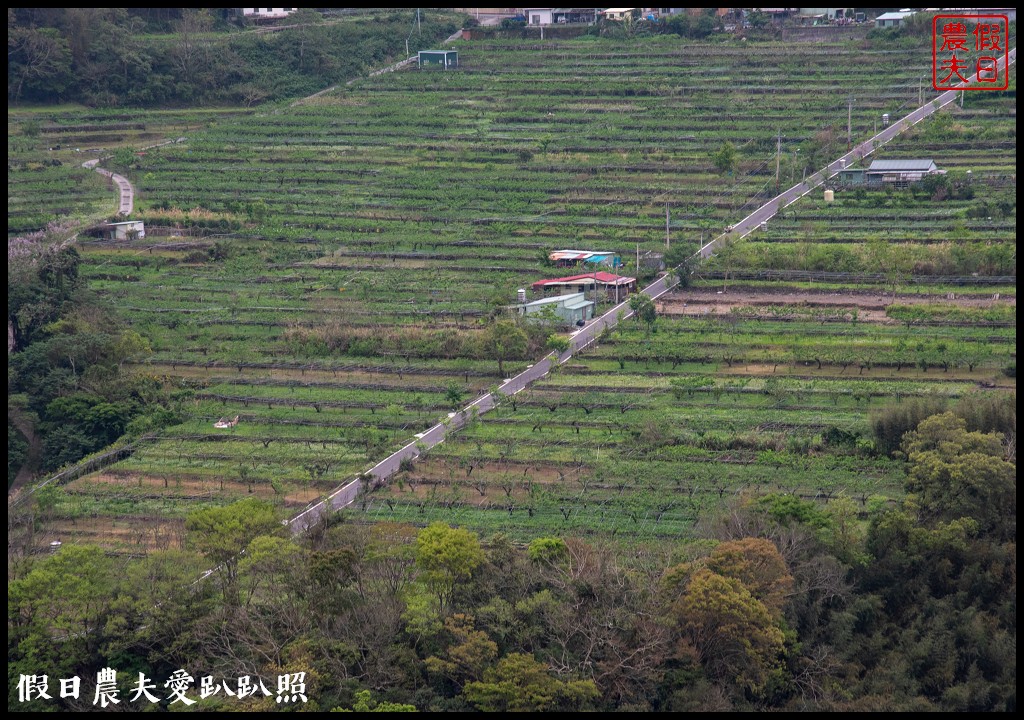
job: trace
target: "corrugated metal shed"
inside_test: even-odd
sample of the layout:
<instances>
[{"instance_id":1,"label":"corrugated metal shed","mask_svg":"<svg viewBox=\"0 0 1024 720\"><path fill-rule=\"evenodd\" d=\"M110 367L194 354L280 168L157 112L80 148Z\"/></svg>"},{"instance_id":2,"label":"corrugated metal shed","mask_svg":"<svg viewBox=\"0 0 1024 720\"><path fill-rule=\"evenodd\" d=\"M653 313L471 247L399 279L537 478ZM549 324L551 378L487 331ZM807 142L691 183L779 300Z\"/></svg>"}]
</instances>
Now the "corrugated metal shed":
<instances>
[{"instance_id":1,"label":"corrugated metal shed","mask_svg":"<svg viewBox=\"0 0 1024 720\"><path fill-rule=\"evenodd\" d=\"M536 289L548 286L569 285L577 283L584 284L594 284L595 282L602 285L629 285L635 282L635 278L617 275L604 271L577 275L559 278L541 280L533 283L533 287Z\"/></svg>"},{"instance_id":2,"label":"corrugated metal shed","mask_svg":"<svg viewBox=\"0 0 1024 720\"><path fill-rule=\"evenodd\" d=\"M868 172L931 172L937 169L934 161L930 159L910 159L906 160L874 160L868 169Z\"/></svg>"},{"instance_id":3,"label":"corrugated metal shed","mask_svg":"<svg viewBox=\"0 0 1024 720\"><path fill-rule=\"evenodd\" d=\"M897 12L888 12L878 16L875 18L876 22L899 21L915 14L913 11L901 11Z\"/></svg>"}]
</instances>

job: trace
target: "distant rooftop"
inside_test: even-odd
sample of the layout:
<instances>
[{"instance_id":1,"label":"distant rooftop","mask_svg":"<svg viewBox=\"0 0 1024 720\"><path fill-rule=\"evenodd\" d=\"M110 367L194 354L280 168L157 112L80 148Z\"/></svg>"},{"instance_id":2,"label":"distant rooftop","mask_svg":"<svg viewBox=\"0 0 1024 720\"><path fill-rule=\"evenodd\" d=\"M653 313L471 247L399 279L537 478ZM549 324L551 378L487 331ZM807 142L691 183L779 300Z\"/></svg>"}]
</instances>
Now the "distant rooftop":
<instances>
[{"instance_id":1,"label":"distant rooftop","mask_svg":"<svg viewBox=\"0 0 1024 720\"><path fill-rule=\"evenodd\" d=\"M603 271L583 274L559 278L541 280L533 283L533 288L555 285L562 285L579 283L583 284L596 282L605 285L628 285L635 282L635 278L617 275Z\"/></svg>"},{"instance_id":2,"label":"distant rooftop","mask_svg":"<svg viewBox=\"0 0 1024 720\"><path fill-rule=\"evenodd\" d=\"M869 172L905 171L913 172L916 171L921 171L925 172L936 169L934 161L930 159L909 159L905 160L874 160L868 169Z\"/></svg>"},{"instance_id":3,"label":"distant rooftop","mask_svg":"<svg viewBox=\"0 0 1024 720\"><path fill-rule=\"evenodd\" d=\"M897 12L887 12L875 18L876 22L879 21L900 20L915 14L915 11L901 11Z\"/></svg>"},{"instance_id":4,"label":"distant rooftop","mask_svg":"<svg viewBox=\"0 0 1024 720\"><path fill-rule=\"evenodd\" d=\"M583 298L584 294L582 293L572 293L535 300L525 304L525 307L529 307L540 306L548 304L555 304L565 302L575 302Z\"/></svg>"}]
</instances>

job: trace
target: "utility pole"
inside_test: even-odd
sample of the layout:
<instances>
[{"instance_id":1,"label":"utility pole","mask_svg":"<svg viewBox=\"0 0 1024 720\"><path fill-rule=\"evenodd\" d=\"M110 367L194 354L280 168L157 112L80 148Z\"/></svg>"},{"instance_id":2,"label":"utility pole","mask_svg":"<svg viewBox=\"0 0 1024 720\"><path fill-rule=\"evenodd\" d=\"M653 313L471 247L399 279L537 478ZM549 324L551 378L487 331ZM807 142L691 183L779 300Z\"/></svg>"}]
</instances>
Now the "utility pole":
<instances>
[{"instance_id":1,"label":"utility pole","mask_svg":"<svg viewBox=\"0 0 1024 720\"><path fill-rule=\"evenodd\" d=\"M618 286L619 275L618 268L619 264L619 260L618 255L613 255L612 259L613 261L613 267L615 274L615 305L617 306L619 303L619 284Z\"/></svg>"},{"instance_id":2,"label":"utility pole","mask_svg":"<svg viewBox=\"0 0 1024 720\"><path fill-rule=\"evenodd\" d=\"M421 9L417 8L417 33L420 34L421 32L421 25L420 10Z\"/></svg>"},{"instance_id":3,"label":"utility pole","mask_svg":"<svg viewBox=\"0 0 1024 720\"><path fill-rule=\"evenodd\" d=\"M665 245L667 251L670 247L670 215L669 206L667 202L665 207L666 231L666 238Z\"/></svg>"},{"instance_id":4,"label":"utility pole","mask_svg":"<svg viewBox=\"0 0 1024 720\"><path fill-rule=\"evenodd\" d=\"M405 41L406 55L406 57L409 57L409 44L408 37Z\"/></svg>"},{"instance_id":5,"label":"utility pole","mask_svg":"<svg viewBox=\"0 0 1024 720\"><path fill-rule=\"evenodd\" d=\"M854 100L853 96L851 94L848 99L848 150L852 143L852 104Z\"/></svg>"},{"instance_id":6,"label":"utility pole","mask_svg":"<svg viewBox=\"0 0 1024 720\"><path fill-rule=\"evenodd\" d=\"M640 256L639 245L637 242L636 247L636 276L639 277L640 275Z\"/></svg>"},{"instance_id":7,"label":"utility pole","mask_svg":"<svg viewBox=\"0 0 1024 720\"><path fill-rule=\"evenodd\" d=\"M780 165L781 143L781 129L778 130L776 159L776 192L777 194L780 186Z\"/></svg>"}]
</instances>

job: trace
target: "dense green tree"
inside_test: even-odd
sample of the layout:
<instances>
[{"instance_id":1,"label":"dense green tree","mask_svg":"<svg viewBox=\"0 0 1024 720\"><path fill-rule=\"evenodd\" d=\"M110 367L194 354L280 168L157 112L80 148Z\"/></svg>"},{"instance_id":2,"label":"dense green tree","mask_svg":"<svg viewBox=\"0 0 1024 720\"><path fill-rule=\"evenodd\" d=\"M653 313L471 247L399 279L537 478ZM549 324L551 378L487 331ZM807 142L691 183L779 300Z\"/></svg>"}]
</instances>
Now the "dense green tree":
<instances>
[{"instance_id":1,"label":"dense green tree","mask_svg":"<svg viewBox=\"0 0 1024 720\"><path fill-rule=\"evenodd\" d=\"M729 141L724 141L717 152L712 156L712 161L714 165L720 172L729 174L735 170L738 161L735 146Z\"/></svg>"},{"instance_id":2,"label":"dense green tree","mask_svg":"<svg viewBox=\"0 0 1024 720\"><path fill-rule=\"evenodd\" d=\"M56 102L67 99L102 106L146 105L189 102L242 102L249 106L271 98L305 95L379 65L404 52L411 10L379 16L372 22L329 22L317 11L298 11L281 23L286 26L271 39L261 33L227 33L222 13L188 8L155 9L89 8L20 8L9 11L9 100ZM431 46L457 29L452 16L433 16L424 17L420 29L411 39L413 50Z\"/></svg>"},{"instance_id":3,"label":"dense green tree","mask_svg":"<svg viewBox=\"0 0 1024 720\"><path fill-rule=\"evenodd\" d=\"M756 696L761 695L772 678L783 670L784 635L768 607L754 596L741 580L723 576L706 568L698 568L687 578L684 591L675 604L676 616L682 631L696 649L701 662L712 677Z\"/></svg>"},{"instance_id":4,"label":"dense green tree","mask_svg":"<svg viewBox=\"0 0 1024 720\"><path fill-rule=\"evenodd\" d=\"M636 293L630 298L629 303L635 321L644 323L647 327L648 334L650 333L657 318L657 311L653 300L647 295L643 293Z\"/></svg>"},{"instance_id":5,"label":"dense green tree","mask_svg":"<svg viewBox=\"0 0 1024 720\"><path fill-rule=\"evenodd\" d=\"M12 27L10 10L9 13L8 48L8 98L17 101L23 98L42 99L61 95L73 80L71 56L67 41L57 29L49 28Z\"/></svg>"},{"instance_id":6,"label":"dense green tree","mask_svg":"<svg viewBox=\"0 0 1024 720\"><path fill-rule=\"evenodd\" d=\"M927 521L947 521L967 517L977 521L985 534L1007 539L1015 537L1015 464L1005 460L1000 435L966 431L966 422L950 412L924 419L916 430L905 435L902 451L909 457L908 489Z\"/></svg>"},{"instance_id":7,"label":"dense green tree","mask_svg":"<svg viewBox=\"0 0 1024 720\"><path fill-rule=\"evenodd\" d=\"M600 693L592 680L559 680L550 675L548 668L528 654L512 653L500 659L496 667L485 672L483 681L468 683L464 689L464 696L477 708L486 712L569 711L579 711L586 708Z\"/></svg>"},{"instance_id":8,"label":"dense green tree","mask_svg":"<svg viewBox=\"0 0 1024 720\"><path fill-rule=\"evenodd\" d=\"M74 247L55 244L37 254L12 258L8 266L8 319L13 333L16 349L22 349L32 342L46 325L58 319L67 309L66 304L71 300L79 286L79 272L80 256Z\"/></svg>"},{"instance_id":9,"label":"dense green tree","mask_svg":"<svg viewBox=\"0 0 1024 720\"><path fill-rule=\"evenodd\" d=\"M491 326L484 336L483 343L487 356L498 361L500 375L505 378L504 361L524 358L529 346L529 339L526 333L516 323L509 321L498 321Z\"/></svg>"},{"instance_id":10,"label":"dense green tree","mask_svg":"<svg viewBox=\"0 0 1024 720\"><path fill-rule=\"evenodd\" d=\"M372 698L372 693L368 690L362 690L355 693L355 701L351 709L341 708L336 708L332 711L343 712L417 712L417 708L411 704L389 702L387 701L377 701Z\"/></svg>"},{"instance_id":11,"label":"dense green tree","mask_svg":"<svg viewBox=\"0 0 1024 720\"><path fill-rule=\"evenodd\" d=\"M563 353L568 350L571 344L569 338L558 334L549 335L545 344L546 348L559 354Z\"/></svg>"},{"instance_id":12,"label":"dense green tree","mask_svg":"<svg viewBox=\"0 0 1024 720\"><path fill-rule=\"evenodd\" d=\"M694 257L696 251L693 246L683 243L675 243L665 254L665 261L668 271L677 277L680 288L688 288L691 283L693 274L698 264L698 259Z\"/></svg>"},{"instance_id":13,"label":"dense green tree","mask_svg":"<svg viewBox=\"0 0 1024 720\"><path fill-rule=\"evenodd\" d=\"M223 588L226 600L234 605L240 602L237 585L238 565L241 551L246 548L253 539L261 535L270 534L281 527L273 506L255 498L247 498L230 505L199 510L188 515L185 522L185 528L193 545L213 563L217 565L215 573Z\"/></svg>"},{"instance_id":14,"label":"dense green tree","mask_svg":"<svg viewBox=\"0 0 1024 720\"><path fill-rule=\"evenodd\" d=\"M437 598L442 608L446 608L450 606L457 584L468 579L484 560L484 554L476 535L464 529L450 527L443 522L435 522L420 532L416 541L416 562L422 573L422 578L429 589Z\"/></svg>"},{"instance_id":15,"label":"dense green tree","mask_svg":"<svg viewBox=\"0 0 1024 720\"><path fill-rule=\"evenodd\" d=\"M114 563L100 548L85 546L65 546L54 555L37 562L24 577L10 580L8 590L9 674L47 674L53 677L70 677L96 662L103 642L103 628L113 613L117 583ZM16 698L16 683L12 683L9 690Z\"/></svg>"}]
</instances>

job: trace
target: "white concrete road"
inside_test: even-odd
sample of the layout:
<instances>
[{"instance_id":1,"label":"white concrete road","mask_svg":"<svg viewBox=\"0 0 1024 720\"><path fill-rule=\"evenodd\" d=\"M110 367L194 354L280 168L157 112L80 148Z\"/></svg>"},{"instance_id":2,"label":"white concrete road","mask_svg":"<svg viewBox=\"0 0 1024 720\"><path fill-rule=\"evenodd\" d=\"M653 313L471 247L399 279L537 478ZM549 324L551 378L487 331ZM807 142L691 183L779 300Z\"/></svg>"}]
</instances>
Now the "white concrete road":
<instances>
[{"instance_id":1,"label":"white concrete road","mask_svg":"<svg viewBox=\"0 0 1024 720\"><path fill-rule=\"evenodd\" d=\"M709 257L718 243L730 236L744 237L783 208L791 204L855 161L870 154L876 149L930 115L954 102L957 91L948 91L893 124L872 138L860 144L822 170L769 201L735 225L732 230L703 246L697 254L701 257ZM430 449L444 440L447 432L461 428L472 416L474 407L478 415L495 407L495 398L490 392L477 398L447 421L433 426L419 437L372 467L365 475L371 482L383 482L396 473L403 459L416 459L422 449ZM553 353L531 367L503 383L497 392L505 396L517 393L547 374L554 363L562 364L596 340L604 329L613 327L620 321L633 316L627 301L617 305L573 335L569 350L556 357ZM363 488L363 481L357 478L334 491L329 497L307 508L288 522L294 533L301 533L316 523L329 508L336 510L355 502ZM675 280L666 275L641 291L654 299L658 299L675 285ZM1015 60L1015 49L1010 54L1010 64Z\"/></svg>"},{"instance_id":2,"label":"white concrete road","mask_svg":"<svg viewBox=\"0 0 1024 720\"><path fill-rule=\"evenodd\" d=\"M775 215L778 211L790 205L857 161L869 155L888 142L924 119L955 102L959 91L951 90L940 95L889 126L873 137L861 143L823 169L764 204L734 226L730 232L716 238L700 249L699 256L705 258L713 254L715 246L730 237L744 237ZM1009 64L1014 64L1016 49L1009 50ZM968 82L974 82L978 75L974 75Z\"/></svg>"},{"instance_id":3,"label":"white concrete road","mask_svg":"<svg viewBox=\"0 0 1024 720\"><path fill-rule=\"evenodd\" d=\"M109 178L119 187L119 203L118 214L125 217L130 216L133 211L134 195L134 189L128 179L121 175L97 166L101 160L97 158L82 163L82 167L93 170ZM143 147L140 151L145 151L166 145L186 142L185 136Z\"/></svg>"},{"instance_id":4,"label":"white concrete road","mask_svg":"<svg viewBox=\"0 0 1024 720\"><path fill-rule=\"evenodd\" d=\"M88 169L93 169L97 172L111 179L119 187L119 205L118 214L126 217L130 215L133 210L134 190L127 178L108 170L98 167L99 159L93 159L83 163L82 166Z\"/></svg>"}]
</instances>

